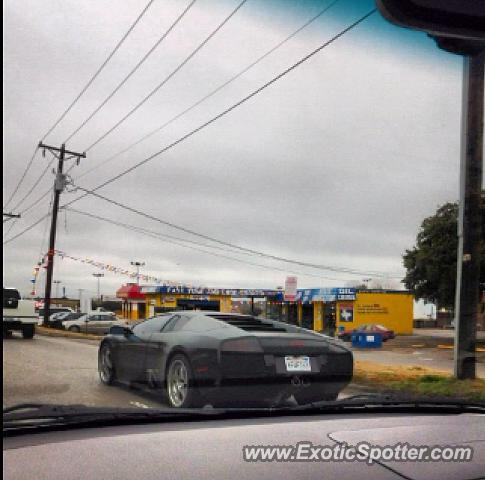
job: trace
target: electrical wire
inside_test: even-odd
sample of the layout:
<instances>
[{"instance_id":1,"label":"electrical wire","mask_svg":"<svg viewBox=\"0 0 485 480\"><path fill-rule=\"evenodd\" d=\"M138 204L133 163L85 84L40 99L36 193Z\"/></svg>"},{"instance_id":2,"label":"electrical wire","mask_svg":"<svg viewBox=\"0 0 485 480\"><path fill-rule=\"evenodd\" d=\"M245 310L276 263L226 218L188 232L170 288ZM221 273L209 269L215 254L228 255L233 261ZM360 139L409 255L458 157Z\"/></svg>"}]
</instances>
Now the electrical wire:
<instances>
[{"instance_id":1,"label":"electrical wire","mask_svg":"<svg viewBox=\"0 0 485 480\"><path fill-rule=\"evenodd\" d=\"M174 241L183 242L214 249L226 251L226 252L242 254L247 255L251 255L251 254L211 244L203 243L188 239L167 234L158 233L148 229L145 229L141 227L137 227L138 230L142 230L146 232L146 233L155 234ZM91 218L121 226L128 227L127 224L98 215L80 210L68 207L62 209L64 210L73 212L82 215L87 216Z\"/></svg>"},{"instance_id":2,"label":"electrical wire","mask_svg":"<svg viewBox=\"0 0 485 480\"><path fill-rule=\"evenodd\" d=\"M188 113L222 90L227 86L239 78L274 52L285 44L323 15L341 0L334 0L328 5L307 21L292 33L256 59L250 64L206 95L181 112L171 118L160 126L145 135L138 140L101 162L76 177L77 181L87 175L105 165L135 147L155 134L160 132L168 126Z\"/></svg>"},{"instance_id":3,"label":"electrical wire","mask_svg":"<svg viewBox=\"0 0 485 480\"><path fill-rule=\"evenodd\" d=\"M101 184L90 190L90 192L94 192L118 180L124 176L161 155L194 135L205 128L219 120L249 100L254 97L292 71L338 39L376 12L376 9L373 9L357 20L311 52L270 80L240 100L210 119L148 157L110 178ZM69 206L75 202L85 197L86 193L64 205Z\"/></svg>"},{"instance_id":4,"label":"electrical wire","mask_svg":"<svg viewBox=\"0 0 485 480\"><path fill-rule=\"evenodd\" d=\"M34 190L37 187L51 167L55 159L55 156L53 156L40 175L34 183L30 189L18 203L17 201L17 203L13 209L15 212L31 194Z\"/></svg>"},{"instance_id":5,"label":"electrical wire","mask_svg":"<svg viewBox=\"0 0 485 480\"><path fill-rule=\"evenodd\" d=\"M76 187L88 194L96 197L121 208L149 219L183 232L224 246L250 253L256 256L291 264L296 265L323 270L354 275L365 276L387 277L392 278L402 278L402 276L393 276L386 272L362 271L345 267L341 267L326 265L316 264L274 255L245 247L210 236L159 218L147 213L126 205L95 192L76 185Z\"/></svg>"},{"instance_id":6,"label":"electrical wire","mask_svg":"<svg viewBox=\"0 0 485 480\"><path fill-rule=\"evenodd\" d=\"M104 139L115 130L123 123L144 104L168 82L172 78L210 41L237 12L246 2L248 0L242 0L234 10L205 38L203 42L196 47L184 60L147 95L126 114L107 131L85 149L86 152L90 150Z\"/></svg>"},{"instance_id":7,"label":"electrical wire","mask_svg":"<svg viewBox=\"0 0 485 480\"><path fill-rule=\"evenodd\" d=\"M37 145L30 159L27 164L21 177L10 196L3 207L4 211L6 209L8 205L12 200L17 192L20 186L23 182L37 154L38 150L38 146Z\"/></svg>"},{"instance_id":8,"label":"electrical wire","mask_svg":"<svg viewBox=\"0 0 485 480\"><path fill-rule=\"evenodd\" d=\"M178 238L181 241L174 240L175 237L143 228L131 225L87 212L74 209L68 208L69 211L98 220L129 230L164 242L193 250L217 257L222 258L260 268L294 274L302 276L316 277L322 279L346 282L340 278L329 277L305 272L293 271L252 262L234 257L210 251L190 245L187 245L181 242L188 242L192 244L213 248L221 248L211 245L203 244L185 239ZM237 253L233 251L231 253ZM230 251L226 249L225 251Z\"/></svg>"},{"instance_id":9,"label":"electrical wire","mask_svg":"<svg viewBox=\"0 0 485 480\"><path fill-rule=\"evenodd\" d=\"M34 223L27 227L23 230L14 236L8 239L3 242L3 246L13 241L26 233L31 230L35 227L46 218L51 215L49 213L43 216Z\"/></svg>"},{"instance_id":10,"label":"electrical wire","mask_svg":"<svg viewBox=\"0 0 485 480\"><path fill-rule=\"evenodd\" d=\"M176 225L127 206L96 193L95 191L115 181L170 149L177 145L226 115L233 110L258 94L290 72L308 60L376 12L376 9L373 9L351 24L295 63L239 101L204 123L152 155L148 157L129 168L109 179L93 189L89 190L76 185L77 188L85 192L85 194L65 204L62 208L69 206L87 195L93 195L118 206L125 209L193 235L197 236L216 243L234 248L260 256L276 260L308 267L328 270L357 275L369 275L369 272L362 272L345 268L337 268L330 266L318 265L280 257L268 254L236 245L202 234L200 234L187 228ZM43 218L3 244L14 240L32 228L44 218ZM373 276L390 276L387 274L381 273L377 273ZM238 8L242 5L243 1Z\"/></svg>"},{"instance_id":11,"label":"electrical wire","mask_svg":"<svg viewBox=\"0 0 485 480\"><path fill-rule=\"evenodd\" d=\"M65 117L67 114L79 100L84 94L105 67L121 46L145 14L152 4L153 4L154 0L150 0L145 6L141 12L132 24L113 49L105 60L94 74L80 92L66 109L57 120L42 137L42 141L52 132Z\"/></svg>"},{"instance_id":12,"label":"electrical wire","mask_svg":"<svg viewBox=\"0 0 485 480\"><path fill-rule=\"evenodd\" d=\"M9 237L8 236L15 225L18 222L19 218L14 218L8 229L3 233L3 238ZM6 220L10 220L13 218L10 218ZM6 222L5 220L4 223Z\"/></svg>"},{"instance_id":13,"label":"electrical wire","mask_svg":"<svg viewBox=\"0 0 485 480\"><path fill-rule=\"evenodd\" d=\"M192 0L188 5L159 39L155 43L135 66L123 79L115 88L94 110L66 139L64 143L70 140L75 135L93 118L122 87L150 56L158 47L191 8L197 0Z\"/></svg>"}]
</instances>

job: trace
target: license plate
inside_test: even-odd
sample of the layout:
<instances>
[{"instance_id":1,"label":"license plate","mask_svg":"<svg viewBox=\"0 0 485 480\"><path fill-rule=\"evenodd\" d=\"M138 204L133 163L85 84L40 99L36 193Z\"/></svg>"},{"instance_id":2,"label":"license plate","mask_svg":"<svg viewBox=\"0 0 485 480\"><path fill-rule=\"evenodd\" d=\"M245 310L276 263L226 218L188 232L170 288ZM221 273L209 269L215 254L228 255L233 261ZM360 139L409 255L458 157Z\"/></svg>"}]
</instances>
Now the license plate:
<instances>
[{"instance_id":1,"label":"license plate","mask_svg":"<svg viewBox=\"0 0 485 480\"><path fill-rule=\"evenodd\" d=\"M287 371L290 372L302 371L311 372L310 357L306 356L285 356L285 362Z\"/></svg>"}]
</instances>

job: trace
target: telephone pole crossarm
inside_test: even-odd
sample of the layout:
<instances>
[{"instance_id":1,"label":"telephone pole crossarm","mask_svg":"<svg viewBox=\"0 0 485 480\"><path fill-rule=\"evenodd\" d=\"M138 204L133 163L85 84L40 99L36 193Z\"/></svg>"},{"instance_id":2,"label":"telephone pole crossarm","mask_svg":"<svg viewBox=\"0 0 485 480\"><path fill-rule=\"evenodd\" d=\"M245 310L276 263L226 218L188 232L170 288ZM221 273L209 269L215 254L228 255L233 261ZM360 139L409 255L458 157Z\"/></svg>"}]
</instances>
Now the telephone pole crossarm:
<instances>
[{"instance_id":1,"label":"telephone pole crossarm","mask_svg":"<svg viewBox=\"0 0 485 480\"><path fill-rule=\"evenodd\" d=\"M86 158L86 153L84 152L80 153L67 150L61 146L60 148L44 144L41 142L39 142L38 147L39 149L48 150L52 152L62 153L63 152L64 154L64 158L62 159L66 160L70 158ZM69 158L65 158L66 154L71 156Z\"/></svg>"}]
</instances>

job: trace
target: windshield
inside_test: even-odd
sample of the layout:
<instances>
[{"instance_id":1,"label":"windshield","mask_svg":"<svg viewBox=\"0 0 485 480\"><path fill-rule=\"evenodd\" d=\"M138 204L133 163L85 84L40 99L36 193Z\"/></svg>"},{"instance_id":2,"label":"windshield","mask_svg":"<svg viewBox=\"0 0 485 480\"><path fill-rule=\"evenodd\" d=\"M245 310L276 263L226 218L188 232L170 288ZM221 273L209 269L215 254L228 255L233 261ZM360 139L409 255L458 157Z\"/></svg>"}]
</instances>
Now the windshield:
<instances>
[{"instance_id":1,"label":"windshield","mask_svg":"<svg viewBox=\"0 0 485 480\"><path fill-rule=\"evenodd\" d=\"M374 1L203 0L180 2L103 2L8 0L4 3L4 282L3 354L4 407L33 402L117 408L303 407L318 402L344 401L357 395L439 398L485 403L485 244L483 240L485 197L482 176L474 190L475 211L459 203L461 137L463 57L441 49L424 33L391 25L379 12ZM470 213L463 238L457 236L460 219Z\"/></svg>"}]
</instances>

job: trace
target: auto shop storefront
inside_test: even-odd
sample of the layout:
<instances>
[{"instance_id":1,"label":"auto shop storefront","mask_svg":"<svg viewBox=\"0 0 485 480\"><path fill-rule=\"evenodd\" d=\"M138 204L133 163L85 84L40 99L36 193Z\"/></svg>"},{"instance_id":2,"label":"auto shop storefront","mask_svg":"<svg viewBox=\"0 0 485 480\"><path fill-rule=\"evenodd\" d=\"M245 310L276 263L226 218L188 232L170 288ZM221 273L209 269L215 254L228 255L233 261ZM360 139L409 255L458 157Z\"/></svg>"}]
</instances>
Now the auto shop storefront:
<instances>
[{"instance_id":1,"label":"auto shop storefront","mask_svg":"<svg viewBox=\"0 0 485 480\"><path fill-rule=\"evenodd\" d=\"M319 289L305 289L297 290L296 302L285 302L284 309L296 311L296 322L303 327L333 335L340 330L351 330L365 324L381 324L390 329L394 330L396 334L413 334L413 303L414 297L409 291L381 290L358 290L351 288L323 288Z\"/></svg>"},{"instance_id":2,"label":"auto shop storefront","mask_svg":"<svg viewBox=\"0 0 485 480\"><path fill-rule=\"evenodd\" d=\"M141 291L145 297L147 316L174 310L209 310L230 313L232 310L232 298L249 298L254 303L254 298L263 298L269 301L281 303L283 294L280 290L243 289L203 288L198 288L183 286L142 286Z\"/></svg>"},{"instance_id":3,"label":"auto shop storefront","mask_svg":"<svg viewBox=\"0 0 485 480\"><path fill-rule=\"evenodd\" d=\"M127 283L118 289L115 296L122 299L122 311L121 313L122 317L131 320L136 320L145 318L146 314L146 309L145 307L146 303L145 296L141 291L140 286L134 283Z\"/></svg>"}]
</instances>

